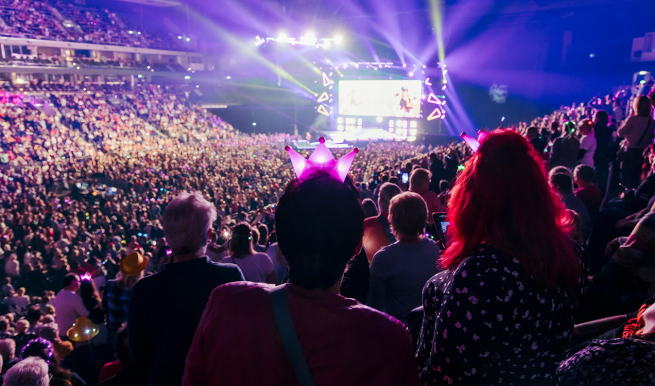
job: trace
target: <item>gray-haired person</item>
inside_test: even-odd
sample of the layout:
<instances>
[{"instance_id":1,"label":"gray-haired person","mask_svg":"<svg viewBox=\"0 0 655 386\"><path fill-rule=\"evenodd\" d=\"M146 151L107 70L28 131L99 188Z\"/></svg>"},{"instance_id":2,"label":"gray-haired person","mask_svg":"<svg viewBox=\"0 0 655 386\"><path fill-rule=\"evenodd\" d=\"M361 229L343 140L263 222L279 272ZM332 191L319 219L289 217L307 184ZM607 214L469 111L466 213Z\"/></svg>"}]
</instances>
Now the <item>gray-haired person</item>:
<instances>
[{"instance_id":1,"label":"gray-haired person","mask_svg":"<svg viewBox=\"0 0 655 386\"><path fill-rule=\"evenodd\" d=\"M206 255L207 245L211 238L213 232L211 227L217 216L215 207L198 192L189 193L185 191L169 203L164 212L162 222L165 237L173 259L158 273L140 280L133 288L128 307L129 345L133 359L138 365L146 369L150 383L154 386L181 384L187 353L206 304L213 289L225 283L244 280L242 273L236 265L214 263Z\"/></svg>"}]
</instances>

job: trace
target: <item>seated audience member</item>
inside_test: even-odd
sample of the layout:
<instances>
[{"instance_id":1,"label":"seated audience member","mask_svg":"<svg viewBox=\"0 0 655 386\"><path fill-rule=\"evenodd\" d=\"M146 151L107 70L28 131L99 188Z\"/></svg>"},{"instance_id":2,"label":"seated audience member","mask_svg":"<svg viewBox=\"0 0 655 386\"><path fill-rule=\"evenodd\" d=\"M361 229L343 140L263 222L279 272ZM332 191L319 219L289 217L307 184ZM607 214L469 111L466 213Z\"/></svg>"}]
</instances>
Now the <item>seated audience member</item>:
<instances>
[{"instance_id":1,"label":"seated audience member","mask_svg":"<svg viewBox=\"0 0 655 386\"><path fill-rule=\"evenodd\" d=\"M16 334L12 338L16 343L16 347L18 351L22 350L23 346L28 342L36 337L36 335L29 332L30 324L26 319L21 319L16 322Z\"/></svg>"},{"instance_id":2,"label":"seated audience member","mask_svg":"<svg viewBox=\"0 0 655 386\"><path fill-rule=\"evenodd\" d=\"M275 221L279 245L289 264L289 283L280 287L251 283L235 283L218 287L212 294L188 355L183 384L187 386L208 385L290 385L300 383L280 338L279 326L297 336L300 347L295 358L306 363L308 369L303 378L318 385L352 384L365 385L415 385L418 381L411 340L405 327L395 319L337 294L346 264L356 252L362 237L364 216L355 187L324 175L301 182L292 181L279 201ZM272 306L273 296L283 301ZM273 306L281 316L276 319Z\"/></svg>"},{"instance_id":3,"label":"seated audience member","mask_svg":"<svg viewBox=\"0 0 655 386\"><path fill-rule=\"evenodd\" d=\"M101 380L98 386L141 386L148 385L148 381L147 377L142 369L135 365L130 356L127 327L123 326L116 334L116 343L115 341L116 352L115 356L119 365L118 371L112 376L103 378L101 373ZM107 368L106 364L103 371Z\"/></svg>"},{"instance_id":4,"label":"seated audience member","mask_svg":"<svg viewBox=\"0 0 655 386\"><path fill-rule=\"evenodd\" d=\"M30 357L18 363L9 370L3 377L3 386L47 386L50 384L50 380L47 363L43 359L35 357Z\"/></svg>"},{"instance_id":5,"label":"seated audience member","mask_svg":"<svg viewBox=\"0 0 655 386\"><path fill-rule=\"evenodd\" d=\"M118 274L114 280L109 280L104 290L102 300L102 305L107 314L107 321L108 341L113 346L116 333L123 323L127 322L127 314L129 298L132 291L133 287L143 276L144 269L148 264L149 260L136 250L121 260Z\"/></svg>"},{"instance_id":6,"label":"seated audience member","mask_svg":"<svg viewBox=\"0 0 655 386\"><path fill-rule=\"evenodd\" d=\"M429 189L430 179L430 171L420 168L412 171L409 181L409 191L419 194L423 198L427 205L427 225L434 225L434 221L432 217L432 213L440 212L444 212L445 208L439 199L437 194Z\"/></svg>"},{"instance_id":7,"label":"seated audience member","mask_svg":"<svg viewBox=\"0 0 655 386\"><path fill-rule=\"evenodd\" d=\"M451 227L449 245L439 261L444 270L428 281L423 292L424 319L416 353L422 384L496 385L501 384L551 385L559 362L564 358L573 326L576 307L573 294L583 277L581 264L567 233L569 225L565 207L549 187L542 160L525 138L510 130L498 130L488 134L454 185L448 217Z\"/></svg>"},{"instance_id":8,"label":"seated audience member","mask_svg":"<svg viewBox=\"0 0 655 386\"><path fill-rule=\"evenodd\" d=\"M45 360L48 365L48 369L50 381L50 385L64 385L69 384L72 386L85 386L87 383L75 373L65 369L61 368L54 352L52 344L47 340L40 338L36 338L36 339L29 341L22 351L21 355L22 361L26 360L28 358L35 357Z\"/></svg>"},{"instance_id":9,"label":"seated audience member","mask_svg":"<svg viewBox=\"0 0 655 386\"><path fill-rule=\"evenodd\" d=\"M537 127L532 126L527 129L526 134L526 138L531 144L536 151L541 155L543 154L544 150L549 143L541 137L539 131Z\"/></svg>"},{"instance_id":10,"label":"seated audience member","mask_svg":"<svg viewBox=\"0 0 655 386\"><path fill-rule=\"evenodd\" d=\"M241 270L246 280L254 282L277 284L277 279L273 264L269 256L264 253L254 251L253 246L255 238L250 225L245 222L234 227L232 231L232 236L229 242L229 250L230 256L222 259L221 263L236 264Z\"/></svg>"},{"instance_id":11,"label":"seated audience member","mask_svg":"<svg viewBox=\"0 0 655 386\"><path fill-rule=\"evenodd\" d=\"M180 385L184 371L185 359L197 327L212 290L225 283L243 280L243 276L237 266L213 263L206 256L206 248L212 234L211 226L217 216L215 206L202 197L199 192L190 193L186 192L179 195L169 203L164 211L162 223L167 243L172 251L173 263L166 264L160 272L142 279L134 285L128 305L129 347L136 365L146 368L151 386Z\"/></svg>"},{"instance_id":12,"label":"seated audience member","mask_svg":"<svg viewBox=\"0 0 655 386\"><path fill-rule=\"evenodd\" d=\"M563 131L560 137L554 140L551 156L549 163L550 168L558 166L564 166L572 170L573 170L578 163L578 157L580 149L580 141L575 136L576 129L574 124L571 122L567 122L564 126Z\"/></svg>"},{"instance_id":13,"label":"seated audience member","mask_svg":"<svg viewBox=\"0 0 655 386\"><path fill-rule=\"evenodd\" d=\"M10 368L15 365L18 361L15 355L16 351L16 342L12 339L2 339L0 342L0 354L3 358L2 373L4 373Z\"/></svg>"},{"instance_id":14,"label":"seated audience member","mask_svg":"<svg viewBox=\"0 0 655 386\"><path fill-rule=\"evenodd\" d=\"M607 340L599 339L593 340L584 348L560 363L557 373L558 386L587 386L604 385L608 386L631 385L652 385L655 381L653 370L653 364L655 360L655 303L651 300L651 304L645 305L640 309L637 322L632 324L633 329L624 329L622 336L617 338Z\"/></svg>"},{"instance_id":15,"label":"seated audience member","mask_svg":"<svg viewBox=\"0 0 655 386\"><path fill-rule=\"evenodd\" d=\"M10 325L9 321L6 317L2 316L0 316L0 339L5 339L10 337L14 335L9 332Z\"/></svg>"},{"instance_id":16,"label":"seated audience member","mask_svg":"<svg viewBox=\"0 0 655 386\"><path fill-rule=\"evenodd\" d=\"M574 171L574 181L579 188L575 191L575 196L583 202L590 216L594 217L598 212L603 199L602 193L598 186L593 183L594 175L594 171L592 167L587 165L578 165Z\"/></svg>"},{"instance_id":17,"label":"seated audience member","mask_svg":"<svg viewBox=\"0 0 655 386\"><path fill-rule=\"evenodd\" d=\"M655 295L655 212L650 212L640 219L638 223L627 238L623 237L618 239L618 249L609 246L609 258L593 277L592 283L582 298L578 321L585 321L628 312L634 309L647 298Z\"/></svg>"},{"instance_id":18,"label":"seated audience member","mask_svg":"<svg viewBox=\"0 0 655 386\"><path fill-rule=\"evenodd\" d=\"M578 156L578 163L581 165L586 165L592 167L594 166L594 155L596 151L597 145L596 139L595 135L593 131L593 122L586 119L578 123L578 129L581 135L580 142L580 150Z\"/></svg>"},{"instance_id":19,"label":"seated audience member","mask_svg":"<svg viewBox=\"0 0 655 386\"><path fill-rule=\"evenodd\" d=\"M585 238L588 237L591 226L591 218L584 203L573 194L573 182L570 176L566 174L555 174L550 177L550 183L557 193L565 207L578 213L581 217L583 221L583 227L582 231Z\"/></svg>"},{"instance_id":20,"label":"seated audience member","mask_svg":"<svg viewBox=\"0 0 655 386\"><path fill-rule=\"evenodd\" d=\"M76 274L71 273L66 276L63 281L63 288L52 301L52 305L56 308L56 322L60 330L60 336L65 336L67 331L72 327L76 319L80 317L87 317L90 311L86 309L81 297L78 293L80 287L81 281L80 277Z\"/></svg>"},{"instance_id":21,"label":"seated audience member","mask_svg":"<svg viewBox=\"0 0 655 386\"><path fill-rule=\"evenodd\" d=\"M367 256L369 263L380 248L387 245L394 243L396 240L390 227L388 219L389 207L390 202L393 197L401 193L401 189L396 185L389 183L384 183L380 189L378 200L378 206L380 210L380 214L375 217L366 218L364 222L364 234L362 240L362 244Z\"/></svg>"},{"instance_id":22,"label":"seated audience member","mask_svg":"<svg viewBox=\"0 0 655 386\"><path fill-rule=\"evenodd\" d=\"M416 193L406 192L392 198L390 205L389 216L394 235L397 241L391 245L383 247L375 254L370 267L370 289L367 305L386 313L407 324L407 315L413 309L420 306L422 290L427 280L438 272L437 263L439 256L439 249L434 241L424 237L427 213L427 208L424 200Z\"/></svg>"},{"instance_id":23,"label":"seated audience member","mask_svg":"<svg viewBox=\"0 0 655 386\"><path fill-rule=\"evenodd\" d=\"M94 340L100 331L99 327L88 318L80 317L75 322L74 326L67 331L67 338L73 342L75 347L73 351L62 360L61 366L77 374L89 385L94 385L98 383L98 378L103 365L109 361L113 355L113 351L108 344L97 344Z\"/></svg>"}]
</instances>

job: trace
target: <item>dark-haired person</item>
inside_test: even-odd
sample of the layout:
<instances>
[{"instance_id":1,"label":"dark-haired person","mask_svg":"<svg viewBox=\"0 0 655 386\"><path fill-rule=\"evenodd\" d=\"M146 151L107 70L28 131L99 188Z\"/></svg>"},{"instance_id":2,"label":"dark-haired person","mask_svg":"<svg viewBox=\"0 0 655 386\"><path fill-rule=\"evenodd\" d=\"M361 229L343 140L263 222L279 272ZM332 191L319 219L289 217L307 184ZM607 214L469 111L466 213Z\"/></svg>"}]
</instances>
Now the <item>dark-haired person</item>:
<instances>
[{"instance_id":1,"label":"dark-haired person","mask_svg":"<svg viewBox=\"0 0 655 386\"><path fill-rule=\"evenodd\" d=\"M555 385L554 378L558 363L562 360L573 328L575 309L574 293L582 277L582 266L567 233L570 219L564 206L549 187L542 161L526 139L512 130L500 130L489 133L454 185L448 216L450 243L440 259L441 266L447 270L435 275L426 285L423 292L424 318L417 349L417 356L422 384L492 385L503 384L528 385Z\"/></svg>"},{"instance_id":2,"label":"dark-haired person","mask_svg":"<svg viewBox=\"0 0 655 386\"><path fill-rule=\"evenodd\" d=\"M217 264L210 261L206 254L206 249L212 234L211 226L216 218L216 206L204 199L199 192L185 193L179 195L166 206L162 219L162 223L167 243L172 251L172 263L167 263L159 273L141 279L134 285L128 306L129 345L132 357L136 364L146 369L151 386L170 385L180 386L184 371L185 359L203 311L213 289L228 282L243 280L243 275L237 266L228 264Z\"/></svg>"},{"instance_id":3,"label":"dark-haired person","mask_svg":"<svg viewBox=\"0 0 655 386\"><path fill-rule=\"evenodd\" d=\"M366 198L362 201L362 206L365 213L365 217L367 218L371 217L375 217L378 215L377 208L374 201L372 199Z\"/></svg>"},{"instance_id":4,"label":"dark-haired person","mask_svg":"<svg viewBox=\"0 0 655 386\"><path fill-rule=\"evenodd\" d=\"M606 167L606 163L610 157L609 151L612 143L612 135L613 129L609 127L610 118L607 112L599 110L594 117L593 131L595 136L597 146L593 158L594 164L597 168Z\"/></svg>"},{"instance_id":5,"label":"dark-haired person","mask_svg":"<svg viewBox=\"0 0 655 386\"><path fill-rule=\"evenodd\" d=\"M65 276L63 282L63 288L51 302L56 311L56 322L59 328L60 336L66 336L67 331L72 327L78 317L87 317L90 313L85 307L81 297L78 293L81 282L80 277L76 274L71 273Z\"/></svg>"},{"instance_id":6,"label":"dark-haired person","mask_svg":"<svg viewBox=\"0 0 655 386\"><path fill-rule=\"evenodd\" d=\"M108 378L104 379L98 383L98 386L140 386L147 385L148 383L147 377L145 377L142 369L135 365L130 356L127 326L122 326L118 331L115 338L116 357L120 367L116 374ZM109 364L103 367L103 372L108 366Z\"/></svg>"},{"instance_id":7,"label":"dark-haired person","mask_svg":"<svg viewBox=\"0 0 655 386\"><path fill-rule=\"evenodd\" d=\"M316 385L416 385L418 380L410 337L402 323L388 316L338 294L346 263L356 253L362 236L364 217L357 195L350 186L328 176L320 176L302 182L292 181L280 199L276 212L275 224L279 246L289 264L289 283L281 287L252 283L237 283L221 286L213 292L195 336L187 361L183 385L188 386L213 385L293 385L299 382L281 340L272 305L272 296L282 292L288 300L288 312L301 348L298 357L304 357L310 377Z\"/></svg>"},{"instance_id":8,"label":"dark-haired person","mask_svg":"<svg viewBox=\"0 0 655 386\"><path fill-rule=\"evenodd\" d=\"M573 170L578 163L578 157L580 149L580 142L575 135L576 131L575 123L567 121L563 128L563 132L559 138L555 139L553 143L551 157L549 161L549 166L551 169L558 166L564 166L572 170Z\"/></svg>"},{"instance_id":9,"label":"dark-haired person","mask_svg":"<svg viewBox=\"0 0 655 386\"><path fill-rule=\"evenodd\" d=\"M270 257L264 253L255 252L253 248L254 233L249 224L243 223L234 227L232 231L232 236L229 242L229 250L230 256L222 259L220 263L228 263L237 265L241 270L246 280L254 282L277 284L277 279L273 264Z\"/></svg>"},{"instance_id":10,"label":"dark-haired person","mask_svg":"<svg viewBox=\"0 0 655 386\"><path fill-rule=\"evenodd\" d=\"M574 181L579 188L574 192L575 196L583 202L589 214L593 218L598 213L603 197L602 193L599 187L593 183L594 177L594 170L591 166L585 165L578 165L574 171Z\"/></svg>"},{"instance_id":11,"label":"dark-haired person","mask_svg":"<svg viewBox=\"0 0 655 386\"><path fill-rule=\"evenodd\" d=\"M582 219L583 225L582 233L585 238L588 237L591 229L591 218L584 203L573 193L573 181L570 175L562 173L556 173L550 176L550 183L557 193L566 208L574 211L580 215Z\"/></svg>"},{"instance_id":12,"label":"dark-haired person","mask_svg":"<svg viewBox=\"0 0 655 386\"><path fill-rule=\"evenodd\" d=\"M58 385L85 386L86 382L76 373L62 368L59 364L54 352L52 344L48 340L41 338L37 338L28 342L22 350L21 357L22 360L32 357L43 359L48 364L48 372L50 380L49 385L52 386Z\"/></svg>"},{"instance_id":13,"label":"dark-haired person","mask_svg":"<svg viewBox=\"0 0 655 386\"><path fill-rule=\"evenodd\" d=\"M374 217L369 217L364 220L364 232L362 242L369 264L372 260L374 255L379 251L381 247L394 243L396 240L391 229L388 219L389 211L389 206L392 198L402 192L397 185L389 183L383 183L380 189L378 200L378 206L380 210L380 214Z\"/></svg>"},{"instance_id":14,"label":"dark-haired person","mask_svg":"<svg viewBox=\"0 0 655 386\"><path fill-rule=\"evenodd\" d=\"M638 187L640 183L641 167L643 163L643 150L650 144L652 144L655 136L655 121L651 116L651 102L649 98L645 96L638 96L633 103L633 115L627 119L617 131L617 136L623 138L622 145L622 152L619 153L619 161L621 161L621 181L623 185L629 188L634 189Z\"/></svg>"},{"instance_id":15,"label":"dark-haired person","mask_svg":"<svg viewBox=\"0 0 655 386\"><path fill-rule=\"evenodd\" d=\"M420 195L410 192L406 192L392 198L389 211L390 222L397 242L381 248L375 255L372 261L370 271L371 276L370 287L367 304L372 307L388 314L407 324L407 318L410 311L421 305L421 296L423 288L428 279L438 272L437 263L439 256L439 249L435 242L424 237L426 224L427 212L426 203Z\"/></svg>"},{"instance_id":16,"label":"dark-haired person","mask_svg":"<svg viewBox=\"0 0 655 386\"><path fill-rule=\"evenodd\" d=\"M427 206L427 225L434 225L434 221L431 213L441 212L445 212L445 208L442 204L437 194L433 191L429 190L430 178L431 177L430 172L426 169L419 168L412 171L409 180L409 191L419 194L423 199Z\"/></svg>"}]
</instances>

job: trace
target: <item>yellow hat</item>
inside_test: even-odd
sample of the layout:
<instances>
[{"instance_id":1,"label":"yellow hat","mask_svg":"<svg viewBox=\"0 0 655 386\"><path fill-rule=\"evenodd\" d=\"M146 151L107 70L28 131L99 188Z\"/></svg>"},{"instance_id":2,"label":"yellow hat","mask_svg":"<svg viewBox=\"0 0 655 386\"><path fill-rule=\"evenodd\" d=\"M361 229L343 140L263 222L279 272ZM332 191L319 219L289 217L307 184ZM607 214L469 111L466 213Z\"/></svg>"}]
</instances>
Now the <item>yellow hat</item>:
<instances>
[{"instance_id":1,"label":"yellow hat","mask_svg":"<svg viewBox=\"0 0 655 386\"><path fill-rule=\"evenodd\" d=\"M76 321L70 329L68 329L66 334L69 339L76 342L89 340L95 337L99 333L99 329L97 325L93 324L89 319L84 317L76 318Z\"/></svg>"},{"instance_id":2,"label":"yellow hat","mask_svg":"<svg viewBox=\"0 0 655 386\"><path fill-rule=\"evenodd\" d=\"M120 261L120 269L121 273L127 276L132 276L138 274L145 269L148 263L148 258L143 256L139 251L133 251Z\"/></svg>"}]
</instances>

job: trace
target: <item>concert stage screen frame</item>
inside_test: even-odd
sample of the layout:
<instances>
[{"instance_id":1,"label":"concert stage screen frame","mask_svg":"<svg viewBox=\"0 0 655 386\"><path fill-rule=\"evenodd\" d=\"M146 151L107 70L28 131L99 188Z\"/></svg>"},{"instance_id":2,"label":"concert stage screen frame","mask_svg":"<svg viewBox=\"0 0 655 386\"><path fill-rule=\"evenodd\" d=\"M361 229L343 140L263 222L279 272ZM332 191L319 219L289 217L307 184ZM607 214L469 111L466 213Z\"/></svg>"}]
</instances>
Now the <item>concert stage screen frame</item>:
<instances>
[{"instance_id":1,"label":"concert stage screen frame","mask_svg":"<svg viewBox=\"0 0 655 386\"><path fill-rule=\"evenodd\" d=\"M346 116L366 116L408 118L421 118L421 107L422 81L418 80L340 80L338 84L338 107L339 115Z\"/></svg>"}]
</instances>

